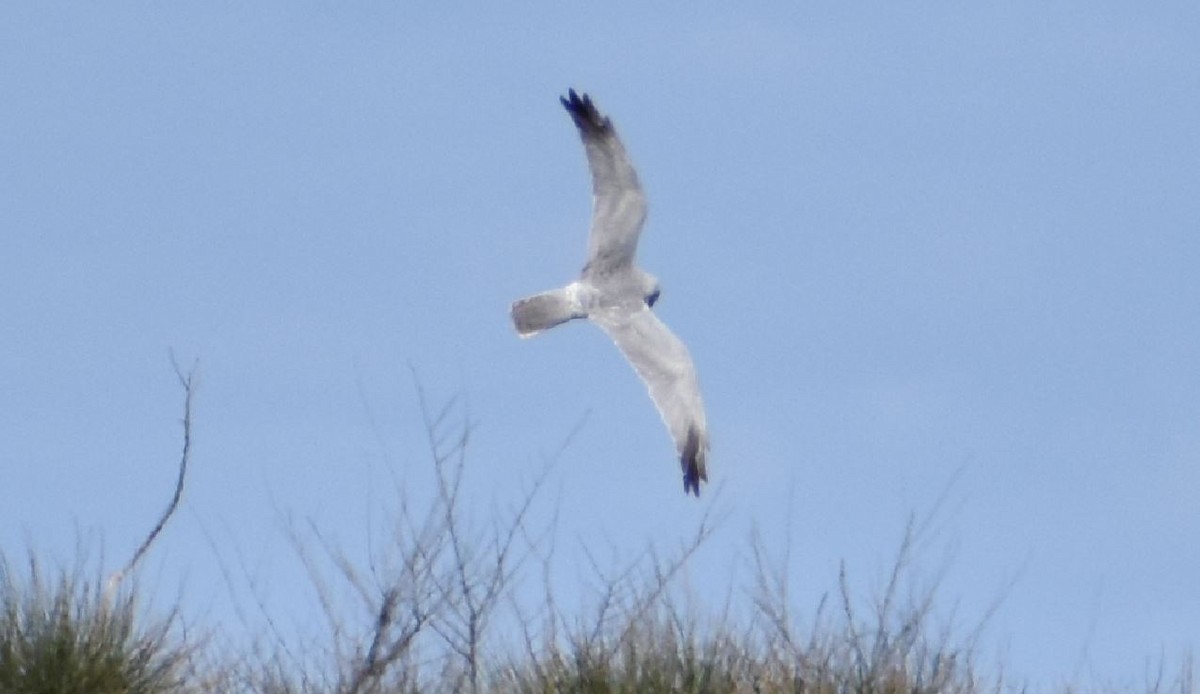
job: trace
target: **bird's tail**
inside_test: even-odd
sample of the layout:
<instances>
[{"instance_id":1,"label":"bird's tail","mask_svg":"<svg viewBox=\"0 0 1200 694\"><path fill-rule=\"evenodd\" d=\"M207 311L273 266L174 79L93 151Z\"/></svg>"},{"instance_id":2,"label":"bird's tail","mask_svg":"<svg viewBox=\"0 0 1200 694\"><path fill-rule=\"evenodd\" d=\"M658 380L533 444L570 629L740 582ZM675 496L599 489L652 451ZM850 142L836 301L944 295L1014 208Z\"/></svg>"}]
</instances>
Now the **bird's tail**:
<instances>
[{"instance_id":1,"label":"bird's tail","mask_svg":"<svg viewBox=\"0 0 1200 694\"><path fill-rule=\"evenodd\" d=\"M568 286L521 299L513 303L511 313L515 328L520 336L524 338L531 337L540 332L572 319L586 317L572 286Z\"/></svg>"}]
</instances>

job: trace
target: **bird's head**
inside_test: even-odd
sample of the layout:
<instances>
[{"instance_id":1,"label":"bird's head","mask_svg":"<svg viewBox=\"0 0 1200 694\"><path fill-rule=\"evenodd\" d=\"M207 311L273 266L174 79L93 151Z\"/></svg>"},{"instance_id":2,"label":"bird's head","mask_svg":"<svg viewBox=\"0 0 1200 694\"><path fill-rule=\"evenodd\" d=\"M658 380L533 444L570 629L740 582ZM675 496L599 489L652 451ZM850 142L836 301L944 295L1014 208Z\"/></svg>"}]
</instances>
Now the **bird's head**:
<instances>
[{"instance_id":1,"label":"bird's head","mask_svg":"<svg viewBox=\"0 0 1200 694\"><path fill-rule=\"evenodd\" d=\"M645 302L649 307L653 307L656 302L660 297L661 289L657 278L647 273L642 273L643 291L643 297Z\"/></svg>"}]
</instances>

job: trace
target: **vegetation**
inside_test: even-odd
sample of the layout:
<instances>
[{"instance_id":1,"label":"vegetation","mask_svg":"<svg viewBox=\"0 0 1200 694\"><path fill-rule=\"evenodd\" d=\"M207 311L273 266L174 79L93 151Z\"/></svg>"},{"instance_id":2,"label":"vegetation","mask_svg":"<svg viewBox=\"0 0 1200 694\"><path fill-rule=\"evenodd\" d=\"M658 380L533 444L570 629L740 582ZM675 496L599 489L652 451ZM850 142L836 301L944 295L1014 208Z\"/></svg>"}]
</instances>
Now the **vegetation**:
<instances>
[{"instance_id":1,"label":"vegetation","mask_svg":"<svg viewBox=\"0 0 1200 694\"><path fill-rule=\"evenodd\" d=\"M32 554L23 573L0 554L0 692L7 694L148 694L184 691L182 673L190 650L171 636L172 615L157 621L140 621L132 590L109 601L103 595L101 582L84 580L81 566L49 577Z\"/></svg>"},{"instance_id":2,"label":"vegetation","mask_svg":"<svg viewBox=\"0 0 1200 694\"><path fill-rule=\"evenodd\" d=\"M293 531L294 546L323 608L327 629L319 643L296 644L279 633L243 653L225 654L193 639L174 613L159 617L138 606L136 584L123 584L171 516L184 486L190 429L192 377L179 374L185 392L184 447L174 499L132 560L110 578L85 578L84 562L49 576L34 555L18 566L0 552L0 694L85 694L171 692L286 694L387 694L405 692L617 693L634 692L956 693L1021 691L1024 687L977 665L976 640L987 619L963 635L934 619L935 588L912 592L913 550L927 525L913 519L904 530L890 576L879 594L865 600L850 594L844 568L834 591L807 610L789 596L786 557L774 556L755 535L748 539L750 585L716 605L696 605L677 580L717 526L706 518L688 541L667 555L651 551L625 566L609 567L592 560L596 588L580 610L565 610L548 584L538 605L525 604L515 594L546 571L545 529L530 528L530 510L539 499L544 475L513 508L475 523L465 515L460 490L468 458L469 426L457 422L449 405L434 414L421 397L437 494L421 505L402 494L379 561L361 567L314 529ZM1192 693L1196 681L1189 662L1145 685L1145 691Z\"/></svg>"}]
</instances>

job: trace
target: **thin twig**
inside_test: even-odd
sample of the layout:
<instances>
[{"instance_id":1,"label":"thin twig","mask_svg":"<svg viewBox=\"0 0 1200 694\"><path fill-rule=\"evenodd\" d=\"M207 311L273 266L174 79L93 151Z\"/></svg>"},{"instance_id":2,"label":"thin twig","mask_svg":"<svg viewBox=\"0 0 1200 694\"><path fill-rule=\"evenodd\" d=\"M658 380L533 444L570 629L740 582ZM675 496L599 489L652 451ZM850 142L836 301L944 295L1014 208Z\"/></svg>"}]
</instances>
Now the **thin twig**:
<instances>
[{"instance_id":1,"label":"thin twig","mask_svg":"<svg viewBox=\"0 0 1200 694\"><path fill-rule=\"evenodd\" d=\"M183 442L176 484L172 498L156 524L123 568L112 574L107 581L104 598L104 605L108 606L124 578L131 573L147 552L174 513L182 497L191 448L191 418L192 400L194 393L194 378L198 363L198 358L185 375L181 369L172 350L170 354L171 363L180 385L184 389Z\"/></svg>"}]
</instances>

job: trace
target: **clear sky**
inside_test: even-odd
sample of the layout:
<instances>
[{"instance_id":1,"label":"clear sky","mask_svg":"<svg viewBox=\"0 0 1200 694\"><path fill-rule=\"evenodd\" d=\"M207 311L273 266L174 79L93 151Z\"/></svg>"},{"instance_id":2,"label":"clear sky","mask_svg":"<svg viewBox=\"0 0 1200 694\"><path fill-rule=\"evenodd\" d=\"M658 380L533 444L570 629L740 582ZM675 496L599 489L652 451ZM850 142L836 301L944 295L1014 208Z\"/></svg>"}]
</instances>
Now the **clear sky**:
<instances>
[{"instance_id":1,"label":"clear sky","mask_svg":"<svg viewBox=\"0 0 1200 694\"><path fill-rule=\"evenodd\" d=\"M1051 683L1074 676L1140 683L1149 661L1200 647L1200 9L1193 3L1070 2L908 6L891 3L534 3L510 4L254 2L0 3L0 549L71 556L79 532L102 535L110 564L127 557L163 506L176 473L181 395L166 354L200 361L193 468L185 503L146 568L159 593L183 593L189 615L222 619L228 590L215 566L241 554L277 602L306 590L281 527L284 514L311 519L348 543L364 535L394 473L420 489L424 445L412 371L435 400L460 394L474 422L472 505L509 504L582 420L549 479L562 544L586 543L626 555L687 536L713 503L729 518L689 571L700 589L725 584L753 524L778 548L790 526L795 597L805 610L835 585L840 560L864 591L880 584L909 512L927 512L958 471L919 569L932 579L945 567L942 595L967 623L1007 593L983 643L1013 674ZM658 313L691 346L712 425L711 485L699 501L683 496L672 447L638 379L598 329L578 323L523 342L509 325L509 301L571 280L582 264L590 202L582 147L557 98L569 87L587 91L614 121L640 172L651 206L639 257L664 285Z\"/></svg>"}]
</instances>

